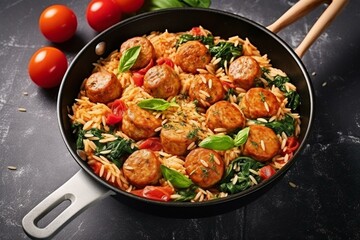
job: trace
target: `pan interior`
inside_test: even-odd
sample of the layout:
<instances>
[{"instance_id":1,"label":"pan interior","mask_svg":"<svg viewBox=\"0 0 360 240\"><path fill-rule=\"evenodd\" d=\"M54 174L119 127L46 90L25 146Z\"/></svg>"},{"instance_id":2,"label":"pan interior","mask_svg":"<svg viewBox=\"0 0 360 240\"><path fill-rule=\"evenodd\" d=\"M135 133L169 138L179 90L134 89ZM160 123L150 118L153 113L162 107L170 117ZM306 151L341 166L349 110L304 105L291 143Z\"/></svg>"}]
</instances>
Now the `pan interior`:
<instances>
[{"instance_id":1,"label":"pan interior","mask_svg":"<svg viewBox=\"0 0 360 240\"><path fill-rule=\"evenodd\" d=\"M100 182L126 198L130 198L130 200L136 200L150 202L155 205L191 206L195 207L216 204L220 202L224 203L238 199L250 194L269 184L284 173L290 166L296 158L286 165L271 179L260 184L246 191L231 196L226 198L197 204L191 203L165 203L145 200L122 191L111 186L94 174L84 161L79 158L76 153L76 142L72 133L71 126L68 116L68 108L72 105L74 100L77 96L83 80L91 74L93 68L92 64L98 60L99 56L95 52L96 45L101 42L106 42L106 50L102 57L105 57L113 51L119 48L121 43L131 37L144 35L154 31L162 31L177 32L186 31L196 26L200 25L211 32L215 36L219 36L226 38L236 35L244 39L247 37L258 48L262 54L267 54L273 66L283 69L288 75L296 86L301 98L300 112L302 124L302 128L299 140L302 146L303 145L311 124L313 106L312 93L312 89L309 76L301 61L294 52L285 42L262 26L245 18L232 14L217 10L192 8L190 9L170 9L147 13L125 20L100 34L87 44L78 54L73 61L64 77L59 93L58 100L58 119L61 133L65 143L74 158L81 167ZM294 155L298 155L299 149Z\"/></svg>"}]
</instances>

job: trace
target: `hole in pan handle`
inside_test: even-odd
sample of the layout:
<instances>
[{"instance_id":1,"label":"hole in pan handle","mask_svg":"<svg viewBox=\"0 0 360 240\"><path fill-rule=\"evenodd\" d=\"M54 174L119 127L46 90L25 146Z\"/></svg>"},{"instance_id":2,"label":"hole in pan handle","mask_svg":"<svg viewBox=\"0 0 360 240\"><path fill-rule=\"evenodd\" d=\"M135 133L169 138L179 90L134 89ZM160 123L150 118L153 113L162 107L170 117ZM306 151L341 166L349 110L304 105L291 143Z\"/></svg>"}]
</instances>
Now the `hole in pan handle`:
<instances>
[{"instance_id":1,"label":"hole in pan handle","mask_svg":"<svg viewBox=\"0 0 360 240\"><path fill-rule=\"evenodd\" d=\"M114 192L102 186L88 175L84 170L80 170L71 178L47 197L29 212L22 220L22 225L25 232L30 236L34 238L41 239L48 238L57 232L69 221L79 213L84 210L92 204L114 193ZM57 216L47 226L40 228L42 227L37 226L37 222L65 200L70 200L71 204Z\"/></svg>"},{"instance_id":2,"label":"hole in pan handle","mask_svg":"<svg viewBox=\"0 0 360 240\"><path fill-rule=\"evenodd\" d=\"M348 0L334 0L330 1L324 0L300 0L286 12L278 19L273 23L267 27L272 32L276 33L299 19L307 14L318 6L323 3L329 3L326 9L312 27L303 40L295 50L296 54L301 58L305 53L308 49L321 34L325 29L335 18L347 4Z\"/></svg>"}]
</instances>

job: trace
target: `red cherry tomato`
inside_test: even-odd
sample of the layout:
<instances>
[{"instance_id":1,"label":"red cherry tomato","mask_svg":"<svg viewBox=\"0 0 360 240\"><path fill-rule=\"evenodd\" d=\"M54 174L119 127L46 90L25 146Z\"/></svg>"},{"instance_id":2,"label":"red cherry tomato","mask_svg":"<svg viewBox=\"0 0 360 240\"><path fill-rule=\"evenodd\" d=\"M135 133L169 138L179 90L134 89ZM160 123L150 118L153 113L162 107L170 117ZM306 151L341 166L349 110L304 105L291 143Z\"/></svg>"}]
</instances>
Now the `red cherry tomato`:
<instances>
[{"instance_id":1,"label":"red cherry tomato","mask_svg":"<svg viewBox=\"0 0 360 240\"><path fill-rule=\"evenodd\" d=\"M157 58L156 63L159 65L165 64L171 67L172 68L174 68L174 63L171 59L167 58L164 58L162 57L158 59Z\"/></svg>"},{"instance_id":2,"label":"red cherry tomato","mask_svg":"<svg viewBox=\"0 0 360 240\"><path fill-rule=\"evenodd\" d=\"M144 75L140 73L136 72L134 72L132 77L135 84L135 85L140 87L143 86L144 82Z\"/></svg>"},{"instance_id":3,"label":"red cherry tomato","mask_svg":"<svg viewBox=\"0 0 360 240\"><path fill-rule=\"evenodd\" d=\"M59 86L65 73L67 69L68 65L66 57L64 53L58 49L53 47L43 47L38 50L34 53L30 59L28 66L28 70L30 77L34 83L41 87L46 88L51 88Z\"/></svg>"},{"instance_id":4,"label":"red cherry tomato","mask_svg":"<svg viewBox=\"0 0 360 240\"><path fill-rule=\"evenodd\" d=\"M107 105L111 108L112 112L111 114L107 115L106 122L109 125L114 125L122 121L123 115L123 114L127 109L127 108L125 104L122 100L118 99L113 102L112 102Z\"/></svg>"},{"instance_id":5,"label":"red cherry tomato","mask_svg":"<svg viewBox=\"0 0 360 240\"><path fill-rule=\"evenodd\" d=\"M160 139L157 137L151 137L142 142L139 146L140 149L149 149L153 151L160 151L162 149L162 145Z\"/></svg>"},{"instance_id":6,"label":"red cherry tomato","mask_svg":"<svg viewBox=\"0 0 360 240\"><path fill-rule=\"evenodd\" d=\"M171 196L174 192L172 188L167 186L161 187L163 186L147 186L143 189L130 191L132 193L141 197L143 197L149 199L161 201L165 201L166 202L171 200Z\"/></svg>"},{"instance_id":7,"label":"red cherry tomato","mask_svg":"<svg viewBox=\"0 0 360 240\"><path fill-rule=\"evenodd\" d=\"M294 152L299 146L300 145L298 139L292 136L290 137L288 137L286 144L286 151L285 149L284 154L290 154Z\"/></svg>"},{"instance_id":8,"label":"red cherry tomato","mask_svg":"<svg viewBox=\"0 0 360 240\"><path fill-rule=\"evenodd\" d=\"M86 11L86 17L89 25L96 31L100 32L117 23L121 20L121 12L119 7L115 1L111 0L92 0L88 5Z\"/></svg>"},{"instance_id":9,"label":"red cherry tomato","mask_svg":"<svg viewBox=\"0 0 360 240\"><path fill-rule=\"evenodd\" d=\"M77 27L77 20L76 16L72 10L66 6L62 5L52 5L44 10L41 14L39 20L39 26L40 30L45 37L50 41L58 43L64 42L68 40L75 34Z\"/></svg>"},{"instance_id":10,"label":"red cherry tomato","mask_svg":"<svg viewBox=\"0 0 360 240\"><path fill-rule=\"evenodd\" d=\"M274 168L269 165L265 166L259 169L259 175L263 180L264 178L264 180L269 178L275 174L276 172Z\"/></svg>"},{"instance_id":11,"label":"red cherry tomato","mask_svg":"<svg viewBox=\"0 0 360 240\"><path fill-rule=\"evenodd\" d=\"M116 2L120 8L121 12L126 13L133 13L138 11L144 4L144 0L116 0Z\"/></svg>"}]
</instances>

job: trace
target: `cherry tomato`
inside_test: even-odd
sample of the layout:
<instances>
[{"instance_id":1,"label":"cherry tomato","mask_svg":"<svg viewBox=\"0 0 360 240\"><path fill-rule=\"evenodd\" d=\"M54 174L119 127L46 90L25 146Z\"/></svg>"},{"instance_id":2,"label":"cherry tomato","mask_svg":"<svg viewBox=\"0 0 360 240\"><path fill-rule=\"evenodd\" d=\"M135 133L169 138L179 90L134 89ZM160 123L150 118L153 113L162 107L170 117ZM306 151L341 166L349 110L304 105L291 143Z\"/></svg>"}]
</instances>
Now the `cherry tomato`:
<instances>
[{"instance_id":1,"label":"cherry tomato","mask_svg":"<svg viewBox=\"0 0 360 240\"><path fill-rule=\"evenodd\" d=\"M171 59L167 58L160 58L156 60L156 63L159 65L165 64L171 67L172 68L174 68L174 63Z\"/></svg>"},{"instance_id":2,"label":"cherry tomato","mask_svg":"<svg viewBox=\"0 0 360 240\"><path fill-rule=\"evenodd\" d=\"M264 178L264 180L269 178L275 174L276 172L274 168L269 165L265 166L259 169L259 175L263 180Z\"/></svg>"},{"instance_id":3,"label":"cherry tomato","mask_svg":"<svg viewBox=\"0 0 360 240\"><path fill-rule=\"evenodd\" d=\"M140 149L149 149L153 151L160 151L162 149L162 145L160 139L157 137L151 137L142 142L139 146Z\"/></svg>"},{"instance_id":4,"label":"cherry tomato","mask_svg":"<svg viewBox=\"0 0 360 240\"><path fill-rule=\"evenodd\" d=\"M39 26L40 30L45 37L50 41L58 43L64 42L68 40L75 34L77 27L77 20L76 16L72 10L66 6L62 5L52 5L45 9L41 14L39 20Z\"/></svg>"},{"instance_id":5,"label":"cherry tomato","mask_svg":"<svg viewBox=\"0 0 360 240\"><path fill-rule=\"evenodd\" d=\"M96 31L100 32L115 24L121 20L121 12L119 7L115 1L111 0L92 0L88 5L86 11L86 17L89 25Z\"/></svg>"},{"instance_id":6,"label":"cherry tomato","mask_svg":"<svg viewBox=\"0 0 360 240\"><path fill-rule=\"evenodd\" d=\"M112 112L111 114L107 115L106 122L109 125L114 125L122 121L123 115L127 108L125 104L122 100L118 99L113 102L112 102L107 105L111 108Z\"/></svg>"},{"instance_id":7,"label":"cherry tomato","mask_svg":"<svg viewBox=\"0 0 360 240\"><path fill-rule=\"evenodd\" d=\"M28 66L28 70L30 77L34 83L41 87L46 88L51 88L59 86L65 73L67 69L68 65L66 57L64 53L58 49L53 47L43 47L38 50L34 53L30 59Z\"/></svg>"},{"instance_id":8,"label":"cherry tomato","mask_svg":"<svg viewBox=\"0 0 360 240\"><path fill-rule=\"evenodd\" d=\"M126 13L133 13L138 11L144 4L144 0L116 0L116 2L120 8L121 12Z\"/></svg>"},{"instance_id":9,"label":"cherry tomato","mask_svg":"<svg viewBox=\"0 0 360 240\"><path fill-rule=\"evenodd\" d=\"M159 186L147 186L143 189L130 191L132 193L141 197L147 198L149 199L161 201L169 201L171 200L171 196L174 192L172 188L168 186L163 186L165 187Z\"/></svg>"},{"instance_id":10,"label":"cherry tomato","mask_svg":"<svg viewBox=\"0 0 360 240\"><path fill-rule=\"evenodd\" d=\"M134 72L132 78L136 86L140 87L143 86L144 82L144 75L140 73L136 72Z\"/></svg>"},{"instance_id":11,"label":"cherry tomato","mask_svg":"<svg viewBox=\"0 0 360 240\"><path fill-rule=\"evenodd\" d=\"M293 153L299 146L300 145L297 139L296 138L291 136L292 137L288 137L286 144L286 150L282 152L286 153L289 154Z\"/></svg>"}]
</instances>

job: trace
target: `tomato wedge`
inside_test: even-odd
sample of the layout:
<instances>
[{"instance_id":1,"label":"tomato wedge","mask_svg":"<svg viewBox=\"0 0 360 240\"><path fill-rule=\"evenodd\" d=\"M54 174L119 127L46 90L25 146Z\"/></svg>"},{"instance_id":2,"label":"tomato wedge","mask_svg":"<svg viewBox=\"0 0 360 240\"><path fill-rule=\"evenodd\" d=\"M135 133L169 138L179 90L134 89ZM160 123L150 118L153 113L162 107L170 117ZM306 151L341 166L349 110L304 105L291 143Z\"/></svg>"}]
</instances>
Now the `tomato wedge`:
<instances>
[{"instance_id":1,"label":"tomato wedge","mask_svg":"<svg viewBox=\"0 0 360 240\"><path fill-rule=\"evenodd\" d=\"M174 68L174 63L171 59L167 58L160 58L156 60L156 63L159 65L165 64L171 67L172 68Z\"/></svg>"},{"instance_id":2,"label":"tomato wedge","mask_svg":"<svg viewBox=\"0 0 360 240\"><path fill-rule=\"evenodd\" d=\"M266 166L265 166L259 169L259 176L264 180L265 180L271 177L272 176L276 173L275 169L269 165L268 165Z\"/></svg>"},{"instance_id":3,"label":"tomato wedge","mask_svg":"<svg viewBox=\"0 0 360 240\"><path fill-rule=\"evenodd\" d=\"M284 154L290 154L294 152L299 146L300 145L298 139L292 136L290 137L288 137L286 144L286 148L284 152Z\"/></svg>"},{"instance_id":4,"label":"tomato wedge","mask_svg":"<svg viewBox=\"0 0 360 240\"><path fill-rule=\"evenodd\" d=\"M135 194L135 195L149 199L166 202L171 200L171 196L174 192L172 188L168 186L147 186L143 189L135 190L131 191L131 193Z\"/></svg>"},{"instance_id":5,"label":"tomato wedge","mask_svg":"<svg viewBox=\"0 0 360 240\"><path fill-rule=\"evenodd\" d=\"M136 86L140 87L143 86L144 82L144 75L140 73L136 72L134 72L132 76L133 79Z\"/></svg>"},{"instance_id":6,"label":"tomato wedge","mask_svg":"<svg viewBox=\"0 0 360 240\"><path fill-rule=\"evenodd\" d=\"M146 67L143 68L137 71L137 73L144 75L145 75L148 70L152 67L154 66L154 62L152 58L151 60Z\"/></svg>"},{"instance_id":7,"label":"tomato wedge","mask_svg":"<svg viewBox=\"0 0 360 240\"><path fill-rule=\"evenodd\" d=\"M108 114L106 118L106 124L110 125L114 125L121 122L122 120L123 113L127 110L127 108L125 104L122 100L118 99L114 101L108 104L108 105L111 109L112 113Z\"/></svg>"},{"instance_id":8,"label":"tomato wedge","mask_svg":"<svg viewBox=\"0 0 360 240\"><path fill-rule=\"evenodd\" d=\"M149 138L144 141L139 145L139 149L148 149L154 151L160 151L162 148L162 146L160 138L156 137L153 137Z\"/></svg>"}]
</instances>

